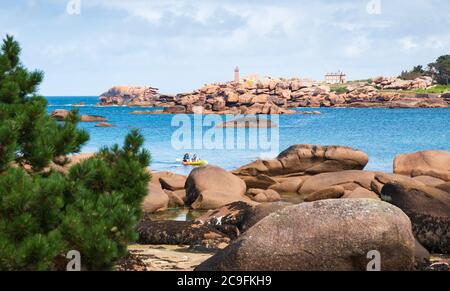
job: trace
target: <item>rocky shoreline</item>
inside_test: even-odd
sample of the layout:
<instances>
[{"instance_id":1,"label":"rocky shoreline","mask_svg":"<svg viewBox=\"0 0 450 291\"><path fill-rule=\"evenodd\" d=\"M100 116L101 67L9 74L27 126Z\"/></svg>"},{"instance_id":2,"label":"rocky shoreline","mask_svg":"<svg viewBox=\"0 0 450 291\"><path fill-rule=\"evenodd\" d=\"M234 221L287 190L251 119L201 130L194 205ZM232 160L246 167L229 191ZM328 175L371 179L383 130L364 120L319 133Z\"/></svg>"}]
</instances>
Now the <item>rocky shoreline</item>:
<instances>
[{"instance_id":1,"label":"rocky shoreline","mask_svg":"<svg viewBox=\"0 0 450 291\"><path fill-rule=\"evenodd\" d=\"M275 160L259 160L230 172L215 166L205 166L194 169L188 177L168 172L153 172L148 195L142 206L147 215L137 227L140 245L183 245L192 250L215 254L206 256L203 261L189 267L198 270L248 271L289 270L342 270L347 271L366 270L368 252L374 250L380 252L382 260L382 270L450 270L448 259L450 252L450 151L427 151L397 156L394 161L394 174L365 171L369 158L364 152L352 148L340 146L295 145L282 152ZM153 218L155 213L161 213L176 208L188 208L204 213L189 221L158 220ZM283 202L281 197L287 193L298 196L302 202L298 204Z\"/></svg>"},{"instance_id":2,"label":"rocky shoreline","mask_svg":"<svg viewBox=\"0 0 450 291\"><path fill-rule=\"evenodd\" d=\"M160 95L154 87L132 87L126 86L114 87L100 96L99 106L129 106L160 107L164 108L157 111L137 111L132 114L177 114L184 113L193 114L197 113L210 114L297 114L292 108L305 107L316 108L320 107L383 108L450 108L450 93L440 94L425 94L411 93L411 90L420 89L426 89L432 87L432 79L424 77L409 81L393 78L378 77L365 82L356 82L335 86L302 79L279 79L267 78L256 81L243 79L240 83L230 82L207 85L192 92L174 95Z\"/></svg>"}]
</instances>

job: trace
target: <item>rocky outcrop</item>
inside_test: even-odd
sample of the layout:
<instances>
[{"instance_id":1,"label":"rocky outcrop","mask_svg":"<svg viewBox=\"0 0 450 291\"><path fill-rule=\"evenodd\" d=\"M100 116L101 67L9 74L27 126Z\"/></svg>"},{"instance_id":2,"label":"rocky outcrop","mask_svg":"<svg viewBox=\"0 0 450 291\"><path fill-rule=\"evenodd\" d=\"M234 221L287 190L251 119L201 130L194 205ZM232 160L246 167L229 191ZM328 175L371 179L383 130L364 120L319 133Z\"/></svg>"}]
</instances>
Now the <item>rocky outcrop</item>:
<instances>
[{"instance_id":1,"label":"rocky outcrop","mask_svg":"<svg viewBox=\"0 0 450 291\"><path fill-rule=\"evenodd\" d=\"M268 78L257 81L243 79L240 83L230 82L207 85L192 92L170 96L157 94L157 89L144 87L114 87L100 97L101 105L157 106L171 108L165 111L152 112L152 114L202 113L207 114L295 114L290 108L307 107L373 107L396 108L446 108L450 107L450 99L447 95L410 93L410 90L431 87L431 80L425 77L410 81L393 78L377 77L370 82L360 83L344 84L345 88L343 94L335 88L309 80L273 78Z\"/></svg>"},{"instance_id":2,"label":"rocky outcrop","mask_svg":"<svg viewBox=\"0 0 450 291\"><path fill-rule=\"evenodd\" d=\"M425 89L431 87L433 84L433 79L427 76L423 76L412 80L405 80L398 78L379 77L372 79L373 83L378 89L391 90L404 90Z\"/></svg>"},{"instance_id":3,"label":"rocky outcrop","mask_svg":"<svg viewBox=\"0 0 450 291\"><path fill-rule=\"evenodd\" d=\"M348 170L362 170L368 162L368 157L364 152L347 147L333 146L301 145L295 145L284 151L274 160L259 160L238 169L232 172L244 180L249 188L258 188L266 189L278 183L273 177L288 176L307 176L330 172L336 172Z\"/></svg>"},{"instance_id":4,"label":"rocky outcrop","mask_svg":"<svg viewBox=\"0 0 450 291\"><path fill-rule=\"evenodd\" d=\"M139 106L152 106L154 101L159 97L158 89L150 87L119 86L115 86L104 93L99 97L101 105L116 105Z\"/></svg>"},{"instance_id":5,"label":"rocky outcrop","mask_svg":"<svg viewBox=\"0 0 450 291\"><path fill-rule=\"evenodd\" d=\"M361 271L366 270L371 259L367 258L370 251L377 250L381 255L381 270L388 271L413 270L415 260L415 240L411 230L411 223L409 219L401 210L394 206L383 202L365 199L340 199L306 203L289 207L268 216L247 231L228 247L218 253L195 269L199 271Z\"/></svg>"},{"instance_id":6,"label":"rocky outcrop","mask_svg":"<svg viewBox=\"0 0 450 291\"><path fill-rule=\"evenodd\" d=\"M247 189L245 183L238 177L216 166L205 166L194 169L190 174L187 179L185 186L187 198L186 200L186 204L194 209L204 209L202 210L216 209L230 203L240 201L253 204L251 200L247 197L245 195Z\"/></svg>"},{"instance_id":7,"label":"rocky outcrop","mask_svg":"<svg viewBox=\"0 0 450 291\"><path fill-rule=\"evenodd\" d=\"M53 111L50 115L50 117L58 121L63 121L69 116L70 112L69 110L58 109ZM83 122L106 122L107 120L106 118L102 116L92 115L81 115L80 117L80 121Z\"/></svg>"},{"instance_id":8,"label":"rocky outcrop","mask_svg":"<svg viewBox=\"0 0 450 291\"><path fill-rule=\"evenodd\" d=\"M403 182L395 182L386 184L382 190L382 195L383 199L395 205L404 211L410 217L413 227L413 231L418 241L430 251L438 253L450 253L450 196L448 193L438 189L416 183L401 181Z\"/></svg>"}]
</instances>

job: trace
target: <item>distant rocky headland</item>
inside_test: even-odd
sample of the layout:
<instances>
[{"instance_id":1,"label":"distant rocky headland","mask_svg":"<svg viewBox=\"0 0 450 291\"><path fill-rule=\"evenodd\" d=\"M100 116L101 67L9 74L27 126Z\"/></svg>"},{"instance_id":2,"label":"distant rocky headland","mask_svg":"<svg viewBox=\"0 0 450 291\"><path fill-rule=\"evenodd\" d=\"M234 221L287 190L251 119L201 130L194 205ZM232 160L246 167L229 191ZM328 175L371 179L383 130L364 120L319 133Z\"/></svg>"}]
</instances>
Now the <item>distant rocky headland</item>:
<instances>
[{"instance_id":1,"label":"distant rocky headland","mask_svg":"<svg viewBox=\"0 0 450 291\"><path fill-rule=\"evenodd\" d=\"M393 108L450 108L450 93L438 94L416 93L412 90L431 88L433 84L431 77L421 77L414 80L404 80L397 78L378 77L367 81L331 85L297 78L289 79L265 77L267 78L260 80L243 79L239 82L231 82L211 84L191 92L174 95L168 95L160 94L156 88L123 86L114 87L100 96L99 106L127 106L162 107L163 109L155 111L135 111L134 114L170 114L187 113L222 114L296 114L293 108L304 107L318 108L323 107L347 107L366 108L370 107Z\"/></svg>"}]
</instances>

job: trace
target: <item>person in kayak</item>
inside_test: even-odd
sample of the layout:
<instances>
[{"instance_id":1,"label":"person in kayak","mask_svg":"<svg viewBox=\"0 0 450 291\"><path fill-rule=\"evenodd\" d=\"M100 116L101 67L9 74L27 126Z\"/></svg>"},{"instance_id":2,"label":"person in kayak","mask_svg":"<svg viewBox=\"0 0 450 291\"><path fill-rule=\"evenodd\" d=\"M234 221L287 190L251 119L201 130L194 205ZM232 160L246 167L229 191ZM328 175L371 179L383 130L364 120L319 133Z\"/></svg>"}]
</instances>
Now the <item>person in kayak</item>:
<instances>
[{"instance_id":1,"label":"person in kayak","mask_svg":"<svg viewBox=\"0 0 450 291\"><path fill-rule=\"evenodd\" d=\"M196 154L194 154L191 161L193 162L197 162L198 160L198 158Z\"/></svg>"},{"instance_id":2,"label":"person in kayak","mask_svg":"<svg viewBox=\"0 0 450 291\"><path fill-rule=\"evenodd\" d=\"M183 158L183 162L186 162L184 163L189 162L190 158L190 155L187 153L186 153Z\"/></svg>"}]
</instances>

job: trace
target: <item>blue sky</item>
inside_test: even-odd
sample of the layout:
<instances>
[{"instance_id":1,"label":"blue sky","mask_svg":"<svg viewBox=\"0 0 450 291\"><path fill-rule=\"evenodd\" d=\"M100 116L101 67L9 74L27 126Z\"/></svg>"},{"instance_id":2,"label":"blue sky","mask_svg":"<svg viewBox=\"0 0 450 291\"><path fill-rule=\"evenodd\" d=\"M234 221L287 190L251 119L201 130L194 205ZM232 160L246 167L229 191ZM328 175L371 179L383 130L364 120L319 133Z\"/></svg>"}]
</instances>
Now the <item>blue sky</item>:
<instances>
[{"instance_id":1,"label":"blue sky","mask_svg":"<svg viewBox=\"0 0 450 291\"><path fill-rule=\"evenodd\" d=\"M380 75L398 75L400 71L418 64L428 64L443 54L450 54L450 0L358 0L324 1L280 0L276 1L258 0L146 0L2 0L0 4L0 34L14 34L22 46L25 66L43 70L46 76L40 92L45 95L99 95L113 85L141 85L156 86L164 93L186 92L212 82L230 80L233 76L233 67L238 64L243 75L257 73L261 76L323 78L324 72L344 70L351 79L362 79ZM68 13L67 4L80 1L80 14Z\"/></svg>"}]
</instances>

